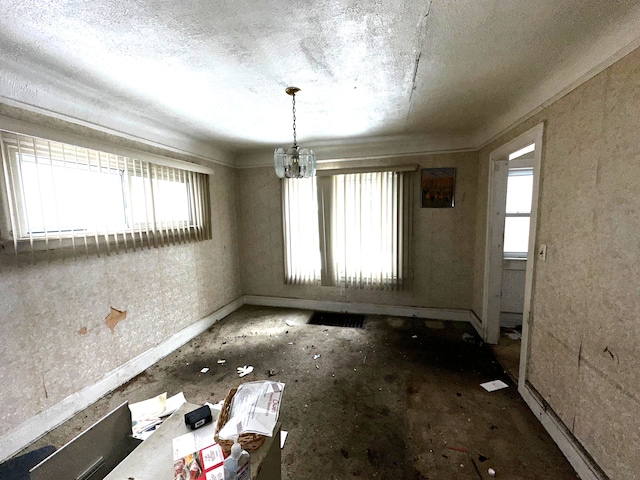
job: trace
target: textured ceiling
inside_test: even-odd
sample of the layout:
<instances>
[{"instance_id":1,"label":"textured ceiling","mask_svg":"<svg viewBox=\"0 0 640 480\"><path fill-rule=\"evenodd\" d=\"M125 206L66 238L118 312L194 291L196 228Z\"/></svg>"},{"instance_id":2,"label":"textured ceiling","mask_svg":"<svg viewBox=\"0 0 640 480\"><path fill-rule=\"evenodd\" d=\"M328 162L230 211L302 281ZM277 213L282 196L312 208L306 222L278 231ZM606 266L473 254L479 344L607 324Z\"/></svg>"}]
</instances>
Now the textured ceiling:
<instances>
[{"instance_id":1,"label":"textured ceiling","mask_svg":"<svg viewBox=\"0 0 640 480\"><path fill-rule=\"evenodd\" d=\"M298 139L301 144L319 149L333 144L378 145L394 141L425 149L477 146L567 87L616 53L636 41L640 31L640 8L637 1L595 0L415 0L393 1L332 0L282 1L143 0L124 2L109 0L4 0L0 24L0 102L42 111L206 156L212 146L230 156L291 144L291 99L283 91L288 84L302 88L297 97Z\"/></svg>"}]
</instances>

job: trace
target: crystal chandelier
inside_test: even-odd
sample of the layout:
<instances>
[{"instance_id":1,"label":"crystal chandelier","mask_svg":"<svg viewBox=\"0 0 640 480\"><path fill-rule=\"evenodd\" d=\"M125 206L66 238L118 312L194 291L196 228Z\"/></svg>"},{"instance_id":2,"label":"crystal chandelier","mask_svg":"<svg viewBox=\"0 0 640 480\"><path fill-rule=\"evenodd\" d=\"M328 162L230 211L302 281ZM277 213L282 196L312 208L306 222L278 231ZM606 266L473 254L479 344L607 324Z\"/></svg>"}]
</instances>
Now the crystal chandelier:
<instances>
[{"instance_id":1,"label":"crystal chandelier","mask_svg":"<svg viewBox=\"0 0 640 480\"><path fill-rule=\"evenodd\" d=\"M298 178L311 177L315 176L317 162L315 153L310 149L304 148L300 148L297 144L296 134L295 95L300 89L296 87L287 87L285 91L287 94L292 96L293 109L293 145L286 150L283 148L277 148L274 152L274 160L276 173L279 178Z\"/></svg>"}]
</instances>

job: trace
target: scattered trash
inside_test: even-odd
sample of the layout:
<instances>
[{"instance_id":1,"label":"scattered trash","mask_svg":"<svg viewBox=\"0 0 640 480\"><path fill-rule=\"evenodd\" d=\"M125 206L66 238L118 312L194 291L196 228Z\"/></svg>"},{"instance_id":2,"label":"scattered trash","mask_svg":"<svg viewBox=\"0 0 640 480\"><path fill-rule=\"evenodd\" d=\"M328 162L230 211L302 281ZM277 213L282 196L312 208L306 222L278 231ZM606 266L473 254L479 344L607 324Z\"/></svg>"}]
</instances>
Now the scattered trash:
<instances>
[{"instance_id":1,"label":"scattered trash","mask_svg":"<svg viewBox=\"0 0 640 480\"><path fill-rule=\"evenodd\" d=\"M520 340L522 337L521 332L514 330L513 331L509 331L505 332L505 336L513 340Z\"/></svg>"},{"instance_id":2,"label":"scattered trash","mask_svg":"<svg viewBox=\"0 0 640 480\"><path fill-rule=\"evenodd\" d=\"M134 437L143 440L149 437L158 425L162 423L162 419L176 411L186 402L183 391L171 397L167 398L167 392L152 398L134 403L128 405L131 412L132 426L132 433Z\"/></svg>"},{"instance_id":3,"label":"scattered trash","mask_svg":"<svg viewBox=\"0 0 640 480\"><path fill-rule=\"evenodd\" d=\"M507 388L508 384L500 380L493 380L495 381L491 381L480 384L480 386L484 388L486 391L491 392L505 388Z\"/></svg>"},{"instance_id":4,"label":"scattered trash","mask_svg":"<svg viewBox=\"0 0 640 480\"><path fill-rule=\"evenodd\" d=\"M200 372L203 373L207 373L209 370L209 368L207 367L205 367L201 369Z\"/></svg>"},{"instance_id":5,"label":"scattered trash","mask_svg":"<svg viewBox=\"0 0 640 480\"><path fill-rule=\"evenodd\" d=\"M315 354L313 357L314 360L318 360L316 359L320 358L321 355L319 354Z\"/></svg>"},{"instance_id":6,"label":"scattered trash","mask_svg":"<svg viewBox=\"0 0 640 480\"><path fill-rule=\"evenodd\" d=\"M413 335L412 338L415 339L417 338L417 335Z\"/></svg>"},{"instance_id":7,"label":"scattered trash","mask_svg":"<svg viewBox=\"0 0 640 480\"><path fill-rule=\"evenodd\" d=\"M363 363L364 365L366 362L366 358L368 357L364 356Z\"/></svg>"},{"instance_id":8,"label":"scattered trash","mask_svg":"<svg viewBox=\"0 0 640 480\"><path fill-rule=\"evenodd\" d=\"M493 477L495 477L496 473L496 472L493 468L489 468L488 470L488 474Z\"/></svg>"},{"instance_id":9,"label":"scattered trash","mask_svg":"<svg viewBox=\"0 0 640 480\"><path fill-rule=\"evenodd\" d=\"M319 366L317 364L315 365L316 369L319 369Z\"/></svg>"},{"instance_id":10,"label":"scattered trash","mask_svg":"<svg viewBox=\"0 0 640 480\"><path fill-rule=\"evenodd\" d=\"M294 342L288 342L288 345L294 345Z\"/></svg>"},{"instance_id":11,"label":"scattered trash","mask_svg":"<svg viewBox=\"0 0 640 480\"><path fill-rule=\"evenodd\" d=\"M223 365L227 362L226 361L225 359L219 359L217 362L218 364Z\"/></svg>"},{"instance_id":12,"label":"scattered trash","mask_svg":"<svg viewBox=\"0 0 640 480\"><path fill-rule=\"evenodd\" d=\"M465 453L469 451L466 448L450 446L448 446L445 448L452 450L461 452Z\"/></svg>"},{"instance_id":13,"label":"scattered trash","mask_svg":"<svg viewBox=\"0 0 640 480\"><path fill-rule=\"evenodd\" d=\"M278 372L276 370L272 369L271 368L268 372L268 374L270 377L275 376Z\"/></svg>"},{"instance_id":14,"label":"scattered trash","mask_svg":"<svg viewBox=\"0 0 640 480\"><path fill-rule=\"evenodd\" d=\"M475 344L476 342L476 341L473 335L467 333L463 333L462 338L462 340L468 343Z\"/></svg>"},{"instance_id":15,"label":"scattered trash","mask_svg":"<svg viewBox=\"0 0 640 480\"><path fill-rule=\"evenodd\" d=\"M295 323L294 322L290 320L286 320L285 324L286 323L289 326L295 326Z\"/></svg>"},{"instance_id":16,"label":"scattered trash","mask_svg":"<svg viewBox=\"0 0 640 480\"><path fill-rule=\"evenodd\" d=\"M288 431L281 430L281 434L280 438L281 450L284 446L285 442L288 435Z\"/></svg>"},{"instance_id":17,"label":"scattered trash","mask_svg":"<svg viewBox=\"0 0 640 480\"><path fill-rule=\"evenodd\" d=\"M243 377L253 372L254 368L253 366L246 366L246 365L242 367L237 367L237 372L239 376L239 377Z\"/></svg>"}]
</instances>

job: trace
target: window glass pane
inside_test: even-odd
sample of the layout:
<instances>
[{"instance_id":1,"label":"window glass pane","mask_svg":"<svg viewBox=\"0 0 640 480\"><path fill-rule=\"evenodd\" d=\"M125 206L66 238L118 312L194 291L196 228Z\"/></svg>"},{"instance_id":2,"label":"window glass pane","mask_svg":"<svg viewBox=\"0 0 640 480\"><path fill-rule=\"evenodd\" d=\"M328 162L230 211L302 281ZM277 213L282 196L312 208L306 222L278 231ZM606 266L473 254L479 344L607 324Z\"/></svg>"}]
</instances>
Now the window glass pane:
<instances>
[{"instance_id":1,"label":"window glass pane","mask_svg":"<svg viewBox=\"0 0 640 480\"><path fill-rule=\"evenodd\" d=\"M504 244L504 253L520 253L527 254L528 249L530 217L505 217Z\"/></svg>"},{"instance_id":2,"label":"window glass pane","mask_svg":"<svg viewBox=\"0 0 640 480\"><path fill-rule=\"evenodd\" d=\"M512 213L531 213L531 207L533 184L533 170L528 169L511 169L509 172L507 187L507 193L506 210L507 214Z\"/></svg>"},{"instance_id":3,"label":"window glass pane","mask_svg":"<svg viewBox=\"0 0 640 480\"><path fill-rule=\"evenodd\" d=\"M157 220L163 222L174 222L179 221L184 222L188 222L189 218L189 200L187 186L186 182L179 182L164 180L158 180L158 192L154 194L155 207L157 211L156 216Z\"/></svg>"},{"instance_id":4,"label":"window glass pane","mask_svg":"<svg viewBox=\"0 0 640 480\"><path fill-rule=\"evenodd\" d=\"M21 166L25 205L29 233L34 234L48 232L83 231L110 230L121 229L125 223L125 214L122 191L121 174L119 170L103 168L101 172L95 167L79 164L56 162L52 164L46 159L35 161L35 156L21 155Z\"/></svg>"}]
</instances>

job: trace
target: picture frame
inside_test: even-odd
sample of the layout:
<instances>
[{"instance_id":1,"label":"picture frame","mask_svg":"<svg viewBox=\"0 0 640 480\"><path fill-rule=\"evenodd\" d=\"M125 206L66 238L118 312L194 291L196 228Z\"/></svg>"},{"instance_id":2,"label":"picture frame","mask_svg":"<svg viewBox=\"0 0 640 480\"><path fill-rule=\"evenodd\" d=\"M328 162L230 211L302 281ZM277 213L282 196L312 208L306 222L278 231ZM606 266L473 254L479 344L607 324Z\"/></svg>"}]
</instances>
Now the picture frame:
<instances>
[{"instance_id":1,"label":"picture frame","mask_svg":"<svg viewBox=\"0 0 640 480\"><path fill-rule=\"evenodd\" d=\"M421 208L453 208L455 205L455 190L456 168L426 168L421 170Z\"/></svg>"}]
</instances>

